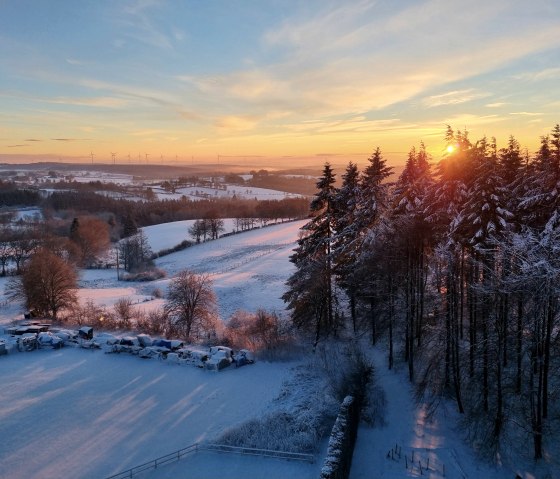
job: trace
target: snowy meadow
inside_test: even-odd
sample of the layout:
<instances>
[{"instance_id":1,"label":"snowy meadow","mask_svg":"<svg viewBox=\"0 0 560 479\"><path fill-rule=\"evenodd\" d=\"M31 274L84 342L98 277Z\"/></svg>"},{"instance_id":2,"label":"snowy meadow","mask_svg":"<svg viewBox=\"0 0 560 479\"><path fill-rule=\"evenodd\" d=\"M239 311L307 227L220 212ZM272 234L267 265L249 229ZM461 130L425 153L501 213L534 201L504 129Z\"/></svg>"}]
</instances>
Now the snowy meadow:
<instances>
[{"instance_id":1,"label":"snowy meadow","mask_svg":"<svg viewBox=\"0 0 560 479\"><path fill-rule=\"evenodd\" d=\"M201 452L140 476L153 479L168 477L214 477L225 473L248 477L318 477L327 447L328 431L337 412L338 399L324 379L333 378L338 365L299 356L288 362L260 362L240 369L228 368L218 373L161 361L67 347L57 351L47 350L11 354L0 358L2 393L0 405L0 436L7 439L0 443L0 477L19 478L103 478L195 443L237 440L256 425L255 421L274 421L281 417L295 418L303 432L313 426L317 432L314 463ZM372 395L374 423L361 425L350 478L421 477L439 478L512 477L517 472L528 478L554 476L524 474L531 469L531 464L488 466L465 444L456 413L443 406L433 417L428 415L425 406L416 404L403 368L388 371L382 351L365 345L366 356L375 369ZM251 312L260 308L286 315L281 297L293 266L289 261L302 221L271 226L208 242L156 259L156 266L166 271L166 278L147 283L119 282L114 269L82 270L80 277L79 300L110 308L121 298L131 298L135 308L147 311L160 307L165 299L152 296L156 288L164 292L174 275L186 268L211 275L221 318L226 319L239 309ZM189 223L177 222L146 228L146 235L156 248L172 246L184 240ZM23 310L3 297L0 316L3 326L22 315ZM414 456L419 465L409 468L404 465ZM333 356L327 345L322 357ZM7 278L0 278L2 295ZM327 416L329 424L316 424ZM313 412L322 408L321 416Z\"/></svg>"}]
</instances>

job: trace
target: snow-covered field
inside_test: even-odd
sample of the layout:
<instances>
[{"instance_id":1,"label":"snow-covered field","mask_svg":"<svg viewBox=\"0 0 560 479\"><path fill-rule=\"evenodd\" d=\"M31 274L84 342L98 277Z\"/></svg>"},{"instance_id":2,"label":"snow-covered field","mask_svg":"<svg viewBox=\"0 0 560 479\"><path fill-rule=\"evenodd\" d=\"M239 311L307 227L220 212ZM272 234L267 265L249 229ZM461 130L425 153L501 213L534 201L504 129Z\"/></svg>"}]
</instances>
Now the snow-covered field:
<instances>
[{"instance_id":1,"label":"snow-covered field","mask_svg":"<svg viewBox=\"0 0 560 479\"><path fill-rule=\"evenodd\" d=\"M157 259L155 265L167 272L167 278L147 283L126 283L117 281L116 270L84 270L81 275L79 296L83 302L90 300L96 304L111 307L119 298L129 297L144 310L161 306L164 299L153 299L152 293L156 288L165 291L171 278L185 268L198 272L211 274L222 319L226 319L238 309L253 311L262 308L279 312L284 311L284 304L280 297L283 293L285 280L293 270L293 265L288 261L304 220L270 226L199 244L186 249ZM162 247L174 246L185 239L184 232L187 227L184 221L149 227L145 229L150 244L155 252Z\"/></svg>"},{"instance_id":2,"label":"snow-covered field","mask_svg":"<svg viewBox=\"0 0 560 479\"><path fill-rule=\"evenodd\" d=\"M114 173L102 172L90 172L78 171L74 172L69 172L67 176L71 175L74 182L85 183L91 182L98 181L102 183L110 183L120 185L129 185L133 183L133 176L131 175Z\"/></svg>"},{"instance_id":3,"label":"snow-covered field","mask_svg":"<svg viewBox=\"0 0 560 479\"><path fill-rule=\"evenodd\" d=\"M172 248L184 240L195 241L190 235L189 230L196 220L184 220L144 227L142 229L146 236L153 252L157 252L166 249ZM220 234L230 233L236 231L236 220L232 218L224 219L224 229Z\"/></svg>"},{"instance_id":4,"label":"snow-covered field","mask_svg":"<svg viewBox=\"0 0 560 479\"><path fill-rule=\"evenodd\" d=\"M0 478L102 478L182 448L198 441L211 440L226 428L263 412L278 393L292 363L261 363L237 369L227 369L219 373L126 355L105 354L101 352L67 347L57 351L47 350L12 354L1 358L0 445ZM219 457L208 457L219 464Z\"/></svg>"},{"instance_id":5,"label":"snow-covered field","mask_svg":"<svg viewBox=\"0 0 560 479\"><path fill-rule=\"evenodd\" d=\"M104 354L100 351L65 348L57 351L43 350L26 353L16 353L0 358L0 379L2 386L0 416L0 477L21 478L52 478L56 477L101 478L197 442L211 440L229 427L265 412L279 392L294 363L258 363L241 369L228 369L218 373L125 355ZM82 273L80 299L110 306L120 297L129 297L143 305L157 304L160 300L144 302L151 297L146 292L156 287L164 288L174 274L185 267L212 273L223 317L240 308L252 310L259 308L280 309L284 307L279 299L286 276L292 270L288 258L302 222L277 225L205 243L159 259L158 266L168 272L168 278L154 284L117 282L115 270L87 270ZM261 459L256 462L228 456L225 460L229 467L265 467L299 477L316 477L321 466ZM222 455L202 453L174 467L188 467L189 460L195 460L204 477L216 477L208 471L223 470ZM19 315L19 307L5 305L0 314L3 324ZM172 234L175 225L161 225L159 234L175 244L183 240ZM3 291L6 280L2 278L0 285Z\"/></svg>"},{"instance_id":6,"label":"snow-covered field","mask_svg":"<svg viewBox=\"0 0 560 479\"><path fill-rule=\"evenodd\" d=\"M280 200L286 198L292 198L301 197L301 195L281 191L262 188L231 185L225 185L225 189L221 189L205 187L186 187L177 189L175 193L166 192L160 188L153 188L154 193L156 193L158 199L180 199L183 195L193 201L206 198L231 198L246 199L269 200Z\"/></svg>"},{"instance_id":7,"label":"snow-covered field","mask_svg":"<svg viewBox=\"0 0 560 479\"><path fill-rule=\"evenodd\" d=\"M0 356L0 478L102 478L200 441L211 441L228 428L275 410L282 402L273 400L281 395L283 381L295 375L292 367L299 363L258 363L239 369L229 369L216 373L123 354L119 355L67 347L57 351L44 350ZM253 311L261 307L282 312L285 304L280 300L286 278L294 270L289 258L303 222L292 222L255 230L198 245L158 259L157 266L167 272L167 278L149 283L126 283L117 281L115 270L88 270L81 273L79 298L110 307L118 298L129 297L144 309L161 305L163 300L153 298L152 293L156 287L164 291L173 275L185 268L211 274L217 294L221 317L225 319L238 309ZM367 349L375 368L377 381L387 398L384 427L360 427L351 473L352 479L423 477L434 479L451 478L513 478L517 472L525 479L559 477L557 468L530 474L531 464L507 465L500 469L493 468L480 461L463 441L453 413L438 412L433 421L428 421L423 407L416 406L404 371L387 371L382 352ZM325 448L323 444L315 464L287 462L276 459L232 456L201 452L141 476L150 479L185 477L207 478L222 477L318 477ZM184 239L184 226L169 224L151 228L148 238L176 244ZM5 324L21 314L21 308L7 303L3 293L7 278L0 278L0 322ZM416 468L405 468L413 452ZM399 449L400 457L389 453L395 447ZM420 474L419 458L424 463Z\"/></svg>"}]
</instances>

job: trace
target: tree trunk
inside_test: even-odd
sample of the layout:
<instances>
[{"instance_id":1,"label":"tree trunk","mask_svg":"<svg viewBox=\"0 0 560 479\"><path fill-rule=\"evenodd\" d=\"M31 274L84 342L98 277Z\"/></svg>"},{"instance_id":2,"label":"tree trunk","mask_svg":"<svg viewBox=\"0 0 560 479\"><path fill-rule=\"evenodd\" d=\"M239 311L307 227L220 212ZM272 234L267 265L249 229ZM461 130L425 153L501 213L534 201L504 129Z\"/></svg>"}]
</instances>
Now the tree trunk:
<instances>
[{"instance_id":1,"label":"tree trunk","mask_svg":"<svg viewBox=\"0 0 560 479\"><path fill-rule=\"evenodd\" d=\"M476 320L477 298L475 293L472 288L474 283L476 265L472 264L469 269L469 288L467 293L468 297L469 319L469 376L474 379L475 371L476 336L477 321Z\"/></svg>"},{"instance_id":2,"label":"tree trunk","mask_svg":"<svg viewBox=\"0 0 560 479\"><path fill-rule=\"evenodd\" d=\"M483 383L482 387L483 391L483 408L486 413L489 409L489 352L488 317L488 312L486 307L487 306L483 307L482 322L482 336L483 349L482 353L483 359Z\"/></svg>"},{"instance_id":3,"label":"tree trunk","mask_svg":"<svg viewBox=\"0 0 560 479\"><path fill-rule=\"evenodd\" d=\"M498 331L498 351L496 365L496 393L497 407L495 420L494 425L494 436L497 440L500 437L502 429L503 421L503 400L502 377L502 364L500 360L502 344L503 338L500 338L500 334Z\"/></svg>"},{"instance_id":4,"label":"tree trunk","mask_svg":"<svg viewBox=\"0 0 560 479\"><path fill-rule=\"evenodd\" d=\"M452 333L451 329L453 310L453 298L452 285L454 278L452 278L452 263L450 258L448 266L446 290L446 309L445 332L445 360L444 383L446 389L448 389L450 385L451 352Z\"/></svg>"},{"instance_id":5,"label":"tree trunk","mask_svg":"<svg viewBox=\"0 0 560 479\"><path fill-rule=\"evenodd\" d=\"M539 349L540 333L541 328L537 316L534 322L534 327L531 351L530 394L531 420L534 448L534 460L542 459L542 434L543 430L542 423L542 363L540 359ZM537 386L535 391L535 376L537 376Z\"/></svg>"},{"instance_id":6,"label":"tree trunk","mask_svg":"<svg viewBox=\"0 0 560 479\"><path fill-rule=\"evenodd\" d=\"M516 382L516 393L519 394L521 393L522 376L522 351L523 329L523 297L521 293L518 298L517 311L517 318L516 357L517 361Z\"/></svg>"},{"instance_id":7,"label":"tree trunk","mask_svg":"<svg viewBox=\"0 0 560 479\"><path fill-rule=\"evenodd\" d=\"M389 299L390 303L389 304L389 359L388 357L389 365L389 369L392 369L393 365L394 358L393 353L393 324L394 308L393 285L393 280L390 276L389 285Z\"/></svg>"},{"instance_id":8,"label":"tree trunk","mask_svg":"<svg viewBox=\"0 0 560 479\"><path fill-rule=\"evenodd\" d=\"M350 305L351 319L353 328L353 332L355 335L357 331L357 327L356 306L356 297L354 293L350 293Z\"/></svg>"},{"instance_id":9,"label":"tree trunk","mask_svg":"<svg viewBox=\"0 0 560 479\"><path fill-rule=\"evenodd\" d=\"M548 303L548 308L546 320L545 336L543 356L543 382L542 405L542 415L545 420L548 416L548 388L549 384L548 377L549 377L551 340L552 331L555 312L555 300L553 296L549 296Z\"/></svg>"},{"instance_id":10,"label":"tree trunk","mask_svg":"<svg viewBox=\"0 0 560 479\"><path fill-rule=\"evenodd\" d=\"M463 340L464 338L464 306L465 296L464 292L465 276L465 252L464 247L461 247L461 257L459 278L460 286L460 301L459 305L460 327L459 331L460 335L460 339Z\"/></svg>"},{"instance_id":11,"label":"tree trunk","mask_svg":"<svg viewBox=\"0 0 560 479\"><path fill-rule=\"evenodd\" d=\"M507 368L508 359L507 354L508 329L509 317L509 294L505 293L503 299L501 321L502 330L501 332L503 340L503 346L502 357L503 365L504 369Z\"/></svg>"},{"instance_id":12,"label":"tree trunk","mask_svg":"<svg viewBox=\"0 0 560 479\"><path fill-rule=\"evenodd\" d=\"M370 296L370 310L371 332L371 336L372 346L375 346L376 342L376 327L375 306L375 298L372 296Z\"/></svg>"}]
</instances>

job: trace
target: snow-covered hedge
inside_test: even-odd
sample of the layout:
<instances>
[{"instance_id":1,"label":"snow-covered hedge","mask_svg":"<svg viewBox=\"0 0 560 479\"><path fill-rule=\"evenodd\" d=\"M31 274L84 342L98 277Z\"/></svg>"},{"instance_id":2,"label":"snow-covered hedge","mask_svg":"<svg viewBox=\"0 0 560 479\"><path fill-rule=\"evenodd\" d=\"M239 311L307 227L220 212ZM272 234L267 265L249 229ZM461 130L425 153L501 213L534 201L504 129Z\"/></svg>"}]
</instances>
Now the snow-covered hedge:
<instances>
[{"instance_id":1,"label":"snow-covered hedge","mask_svg":"<svg viewBox=\"0 0 560 479\"><path fill-rule=\"evenodd\" d=\"M319 372L310 363L293 368L294 374L284 385L279 397L275 399L276 405L273 412L245 422L224 432L215 442L227 445L292 452L309 453L315 453L322 438L328 434L336 417L340 404L331 390L327 377Z\"/></svg>"},{"instance_id":2,"label":"snow-covered hedge","mask_svg":"<svg viewBox=\"0 0 560 479\"><path fill-rule=\"evenodd\" d=\"M360 415L360 401L353 396L347 396L342 403L339 414L332 430L329 442L327 454L321 473L321 479L348 479Z\"/></svg>"}]
</instances>

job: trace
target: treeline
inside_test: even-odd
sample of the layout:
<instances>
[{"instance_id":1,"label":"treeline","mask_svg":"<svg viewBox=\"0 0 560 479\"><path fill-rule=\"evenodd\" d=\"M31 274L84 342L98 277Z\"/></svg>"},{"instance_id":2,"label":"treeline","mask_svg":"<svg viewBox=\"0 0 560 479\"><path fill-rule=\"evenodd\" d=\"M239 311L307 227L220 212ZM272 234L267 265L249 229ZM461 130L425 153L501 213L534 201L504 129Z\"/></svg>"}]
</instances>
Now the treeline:
<instances>
[{"instance_id":1,"label":"treeline","mask_svg":"<svg viewBox=\"0 0 560 479\"><path fill-rule=\"evenodd\" d=\"M71 210L92 214L111 213L121 220L131 215L140 227L168 222L203 218L217 215L222 218L233 217L245 217L268 218L276 220L282 218L295 218L304 217L307 213L309 205L309 200L301 198L288 198L276 201L271 199L266 201L220 198L192 202L187 200L132 201L112 198L86 191L81 192L66 191L62 192L54 192L42 202L43 207L56 211Z\"/></svg>"},{"instance_id":2,"label":"treeline","mask_svg":"<svg viewBox=\"0 0 560 479\"><path fill-rule=\"evenodd\" d=\"M195 202L184 199L176 200L132 201L120 198L112 198L85 188L75 191L54 191L44 199L34 190L18 189L12 184L0 183L0 199L3 193L9 198L2 204L15 205L32 205L42 209L44 218L23 221L18 225L13 224L13 213L9 211L4 215L0 215L0 276L20 274L22 267L39 247L44 247L46 243L56 245L56 251L64 250L67 258L83 268L102 265L100 259L112 244L124 238L119 247L120 259L123 269L132 274L143 274L148 270L155 271L152 262L154 254L149 249L146 238L141 237L139 228L168 222L194 219L199 220L198 225L213 225L207 230L203 227L193 234L197 241L208 236L217 237L222 229L214 227L219 223L223 224L222 218L238 218L238 229L247 229L246 224L259 220L261 224L282 219L294 219L306 217L310 201L302 198L290 198L264 201L227 198L205 199ZM185 247L189 243L187 239L189 232L185 229L185 239L180 246ZM113 264L105 262L106 267ZM154 279L150 276L142 279Z\"/></svg>"},{"instance_id":3,"label":"treeline","mask_svg":"<svg viewBox=\"0 0 560 479\"><path fill-rule=\"evenodd\" d=\"M253 173L253 177L244 183L249 186L301 194L310 196L314 194L316 180L307 177L295 175L289 176L271 173L266 170L260 170Z\"/></svg>"},{"instance_id":4,"label":"treeline","mask_svg":"<svg viewBox=\"0 0 560 479\"><path fill-rule=\"evenodd\" d=\"M532 443L534 459L542 459L554 446L553 437L560 418L560 409L554 400L560 393L560 125L540 139L540 150L529 156L512 135L505 148L497 149L495 138L471 141L467 131L446 130L447 154L433 169L424 145L410 150L404 171L394 183L387 182L392 171L377 148L362 173L350 162L343 175L341 187L335 188L335 174L327 162L311 205L312 218L303 228L303 235L291 260L298 267L288 281L285 297L295 325L312 333L315 342L348 331L367 335L374 345L383 338L389 368L403 360L420 399L436 406L444 397L454 401L463 418L470 441L483 452L499 455L524 453L523 444Z\"/></svg>"},{"instance_id":5,"label":"treeline","mask_svg":"<svg viewBox=\"0 0 560 479\"><path fill-rule=\"evenodd\" d=\"M29 189L24 189L14 183L0 180L0 206L35 206L39 204L41 200L40 194L37 191Z\"/></svg>"}]
</instances>

